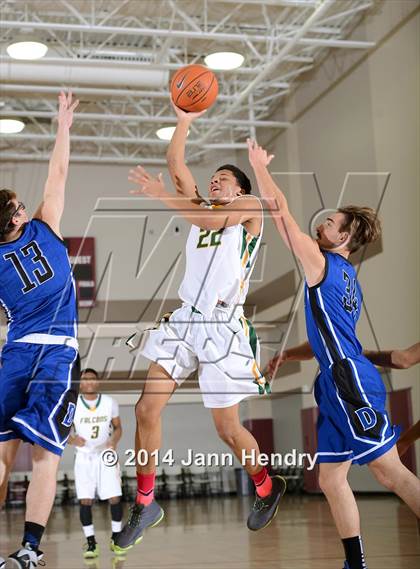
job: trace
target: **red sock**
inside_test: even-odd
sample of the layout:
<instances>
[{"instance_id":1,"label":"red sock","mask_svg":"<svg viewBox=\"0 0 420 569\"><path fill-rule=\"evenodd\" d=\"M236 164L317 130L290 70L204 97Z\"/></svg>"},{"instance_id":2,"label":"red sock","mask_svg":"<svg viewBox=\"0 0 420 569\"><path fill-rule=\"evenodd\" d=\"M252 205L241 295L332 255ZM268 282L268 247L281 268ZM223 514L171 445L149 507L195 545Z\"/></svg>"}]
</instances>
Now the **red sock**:
<instances>
[{"instance_id":1,"label":"red sock","mask_svg":"<svg viewBox=\"0 0 420 569\"><path fill-rule=\"evenodd\" d=\"M137 488L136 503L139 504L149 505L154 499L154 491L156 472L150 474L143 474L137 473Z\"/></svg>"},{"instance_id":2,"label":"red sock","mask_svg":"<svg viewBox=\"0 0 420 569\"><path fill-rule=\"evenodd\" d=\"M259 497L264 498L268 496L271 492L272 488L272 481L265 467L263 467L261 471L256 474L251 476L256 488L256 491Z\"/></svg>"}]
</instances>

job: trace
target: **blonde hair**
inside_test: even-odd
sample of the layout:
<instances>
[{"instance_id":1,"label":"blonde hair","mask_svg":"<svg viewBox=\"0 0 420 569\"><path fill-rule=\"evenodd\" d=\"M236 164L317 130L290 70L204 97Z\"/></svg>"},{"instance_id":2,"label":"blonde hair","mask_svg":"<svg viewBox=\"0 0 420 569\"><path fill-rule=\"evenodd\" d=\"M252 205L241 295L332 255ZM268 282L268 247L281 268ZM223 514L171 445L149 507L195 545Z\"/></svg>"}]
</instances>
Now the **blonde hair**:
<instances>
[{"instance_id":1,"label":"blonde hair","mask_svg":"<svg viewBox=\"0 0 420 569\"><path fill-rule=\"evenodd\" d=\"M348 244L348 248L352 254L364 245L376 241L380 236L382 231L381 222L377 215L376 211L371 208L351 205L339 208L337 211L346 217L340 229L341 232L348 232L350 235L350 240Z\"/></svg>"}]
</instances>

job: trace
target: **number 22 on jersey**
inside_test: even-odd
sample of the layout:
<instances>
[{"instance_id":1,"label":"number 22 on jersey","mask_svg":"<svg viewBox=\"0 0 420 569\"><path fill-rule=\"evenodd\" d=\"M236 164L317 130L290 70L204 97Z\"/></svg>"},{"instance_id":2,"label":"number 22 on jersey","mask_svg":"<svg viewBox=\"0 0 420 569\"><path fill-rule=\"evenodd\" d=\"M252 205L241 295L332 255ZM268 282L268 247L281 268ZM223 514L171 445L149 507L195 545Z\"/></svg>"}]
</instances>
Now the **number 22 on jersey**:
<instances>
[{"instance_id":1,"label":"number 22 on jersey","mask_svg":"<svg viewBox=\"0 0 420 569\"><path fill-rule=\"evenodd\" d=\"M197 248L215 247L221 245L221 237L224 229L216 230L210 230L200 229L199 239L197 244Z\"/></svg>"}]
</instances>

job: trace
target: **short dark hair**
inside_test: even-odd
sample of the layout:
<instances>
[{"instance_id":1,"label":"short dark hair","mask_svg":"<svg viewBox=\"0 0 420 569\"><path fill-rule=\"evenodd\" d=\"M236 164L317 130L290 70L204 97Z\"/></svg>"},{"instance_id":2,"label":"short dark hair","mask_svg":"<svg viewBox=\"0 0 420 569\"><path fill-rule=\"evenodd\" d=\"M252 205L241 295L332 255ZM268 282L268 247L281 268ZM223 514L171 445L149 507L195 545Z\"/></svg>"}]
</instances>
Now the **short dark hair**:
<instances>
[{"instance_id":1,"label":"short dark hair","mask_svg":"<svg viewBox=\"0 0 420 569\"><path fill-rule=\"evenodd\" d=\"M85 373L90 373L94 374L97 379L99 377L98 374L98 373L95 369L91 368L86 368L80 371L82 372L80 374L81 376Z\"/></svg>"},{"instance_id":2,"label":"short dark hair","mask_svg":"<svg viewBox=\"0 0 420 569\"><path fill-rule=\"evenodd\" d=\"M231 172L235 177L239 186L243 189L245 194L251 194L252 189L250 180L244 172L234 165L226 164L219 167L216 172L223 170L227 170Z\"/></svg>"},{"instance_id":3,"label":"short dark hair","mask_svg":"<svg viewBox=\"0 0 420 569\"><path fill-rule=\"evenodd\" d=\"M4 236L11 232L13 229L13 225L11 225L11 217L16 207L12 200L16 198L16 193L11 190L3 187L0 191L0 241L4 239Z\"/></svg>"},{"instance_id":4,"label":"short dark hair","mask_svg":"<svg viewBox=\"0 0 420 569\"><path fill-rule=\"evenodd\" d=\"M366 244L376 241L380 237L382 228L380 220L376 212L373 208L350 205L345 207L340 207L337 211L346 217L340 229L341 232L348 232L350 235L350 240L347 247L352 254Z\"/></svg>"}]
</instances>

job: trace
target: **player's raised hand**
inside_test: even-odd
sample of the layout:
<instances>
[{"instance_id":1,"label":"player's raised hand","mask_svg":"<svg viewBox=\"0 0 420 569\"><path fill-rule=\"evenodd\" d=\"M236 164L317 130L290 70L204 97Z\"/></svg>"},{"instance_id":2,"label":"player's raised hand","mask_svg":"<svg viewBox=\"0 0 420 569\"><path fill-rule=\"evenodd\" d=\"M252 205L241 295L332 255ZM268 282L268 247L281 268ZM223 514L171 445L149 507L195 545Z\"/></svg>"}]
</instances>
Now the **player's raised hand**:
<instances>
[{"instance_id":1,"label":"player's raised hand","mask_svg":"<svg viewBox=\"0 0 420 569\"><path fill-rule=\"evenodd\" d=\"M73 101L73 96L70 90L67 95L62 91L61 91L58 98L59 106L57 119L60 126L64 126L69 129L72 125L73 119L73 113L79 103L78 99Z\"/></svg>"},{"instance_id":2,"label":"player's raised hand","mask_svg":"<svg viewBox=\"0 0 420 569\"><path fill-rule=\"evenodd\" d=\"M269 165L274 156L273 154L268 154L268 152L257 144L256 140L248 138L247 140L248 148L249 159L250 163L253 168L260 166L264 166L265 167Z\"/></svg>"},{"instance_id":3,"label":"player's raised hand","mask_svg":"<svg viewBox=\"0 0 420 569\"><path fill-rule=\"evenodd\" d=\"M171 97L171 104L177 116L178 120L178 122L185 121L190 123L194 121L196 119L200 117L205 113L207 109L204 110L199 112L188 112L183 110L176 106Z\"/></svg>"},{"instance_id":4,"label":"player's raised hand","mask_svg":"<svg viewBox=\"0 0 420 569\"><path fill-rule=\"evenodd\" d=\"M270 359L264 372L264 374L266 374L272 379L274 379L277 374L278 369L283 365L287 358L286 357L286 353L284 352L280 352L282 353L277 353L274 357Z\"/></svg>"},{"instance_id":5,"label":"player's raised hand","mask_svg":"<svg viewBox=\"0 0 420 569\"><path fill-rule=\"evenodd\" d=\"M135 168L130 170L129 173L128 180L137 185L137 189L129 191L131 194L138 195L143 195L154 198L158 198L165 194L166 192L163 180L163 176L161 172L156 178L149 173L142 166L138 166Z\"/></svg>"}]
</instances>

